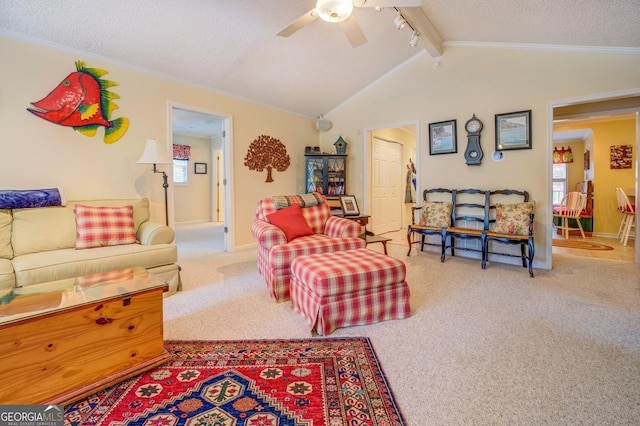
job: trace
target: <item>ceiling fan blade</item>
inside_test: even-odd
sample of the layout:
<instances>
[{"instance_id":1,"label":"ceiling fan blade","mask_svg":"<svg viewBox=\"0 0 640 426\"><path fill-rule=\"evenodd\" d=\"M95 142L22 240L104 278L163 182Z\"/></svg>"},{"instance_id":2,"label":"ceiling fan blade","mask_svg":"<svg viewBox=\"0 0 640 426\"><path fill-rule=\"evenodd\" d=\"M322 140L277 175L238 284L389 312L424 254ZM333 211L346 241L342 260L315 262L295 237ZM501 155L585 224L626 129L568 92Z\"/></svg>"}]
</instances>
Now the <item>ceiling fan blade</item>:
<instances>
[{"instance_id":1,"label":"ceiling fan blade","mask_svg":"<svg viewBox=\"0 0 640 426\"><path fill-rule=\"evenodd\" d=\"M349 41L354 48L359 46L367 42L367 40L355 18L351 15L348 19L344 21L339 23L340 27L347 37Z\"/></svg>"},{"instance_id":2,"label":"ceiling fan blade","mask_svg":"<svg viewBox=\"0 0 640 426\"><path fill-rule=\"evenodd\" d=\"M314 21L318 16L315 8L314 8L296 20L288 26L276 34L282 37L288 37L307 25Z\"/></svg>"},{"instance_id":3,"label":"ceiling fan blade","mask_svg":"<svg viewBox=\"0 0 640 426\"><path fill-rule=\"evenodd\" d=\"M355 7L413 7L420 7L422 4L422 0L352 0Z\"/></svg>"}]
</instances>

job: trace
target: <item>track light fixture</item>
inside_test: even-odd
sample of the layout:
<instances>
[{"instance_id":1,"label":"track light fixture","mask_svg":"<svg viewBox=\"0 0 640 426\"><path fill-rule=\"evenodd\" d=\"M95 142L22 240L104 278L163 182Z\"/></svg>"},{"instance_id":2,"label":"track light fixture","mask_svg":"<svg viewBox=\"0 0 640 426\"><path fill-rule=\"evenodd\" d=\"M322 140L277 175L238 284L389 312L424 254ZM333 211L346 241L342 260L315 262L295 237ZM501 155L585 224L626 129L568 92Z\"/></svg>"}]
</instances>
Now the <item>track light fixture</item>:
<instances>
[{"instance_id":1,"label":"track light fixture","mask_svg":"<svg viewBox=\"0 0 640 426\"><path fill-rule=\"evenodd\" d=\"M406 26L407 22L402 16L400 13L399 11L394 19L394 24L396 28L396 29L400 30L404 28Z\"/></svg>"},{"instance_id":2,"label":"track light fixture","mask_svg":"<svg viewBox=\"0 0 640 426\"><path fill-rule=\"evenodd\" d=\"M413 31L412 35L409 42L409 46L414 48L417 46L419 38L419 35L417 31Z\"/></svg>"}]
</instances>

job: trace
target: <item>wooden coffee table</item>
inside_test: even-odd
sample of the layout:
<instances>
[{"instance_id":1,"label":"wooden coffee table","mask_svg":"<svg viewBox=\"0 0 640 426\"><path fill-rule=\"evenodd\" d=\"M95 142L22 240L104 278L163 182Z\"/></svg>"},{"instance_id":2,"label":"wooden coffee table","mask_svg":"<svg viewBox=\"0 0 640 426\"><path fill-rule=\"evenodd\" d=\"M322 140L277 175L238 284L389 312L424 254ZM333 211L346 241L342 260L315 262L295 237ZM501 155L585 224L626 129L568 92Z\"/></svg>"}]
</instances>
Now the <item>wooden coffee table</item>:
<instances>
[{"instance_id":1,"label":"wooden coffee table","mask_svg":"<svg viewBox=\"0 0 640 426\"><path fill-rule=\"evenodd\" d=\"M171 358L163 347L163 292L168 290L168 284L140 267L18 288L0 297L0 404L67 404L164 363Z\"/></svg>"}]
</instances>

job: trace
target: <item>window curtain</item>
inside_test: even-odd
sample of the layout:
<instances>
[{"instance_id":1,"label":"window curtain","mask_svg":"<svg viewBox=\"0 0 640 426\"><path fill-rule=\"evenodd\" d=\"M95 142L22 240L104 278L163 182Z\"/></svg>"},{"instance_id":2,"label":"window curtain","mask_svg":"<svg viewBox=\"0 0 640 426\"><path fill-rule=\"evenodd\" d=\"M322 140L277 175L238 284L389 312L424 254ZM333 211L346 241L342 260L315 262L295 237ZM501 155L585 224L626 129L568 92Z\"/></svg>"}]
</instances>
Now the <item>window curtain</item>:
<instances>
[{"instance_id":1,"label":"window curtain","mask_svg":"<svg viewBox=\"0 0 640 426\"><path fill-rule=\"evenodd\" d=\"M190 156L191 147L187 145L183 145L173 144L173 159L176 159L189 160Z\"/></svg>"}]
</instances>

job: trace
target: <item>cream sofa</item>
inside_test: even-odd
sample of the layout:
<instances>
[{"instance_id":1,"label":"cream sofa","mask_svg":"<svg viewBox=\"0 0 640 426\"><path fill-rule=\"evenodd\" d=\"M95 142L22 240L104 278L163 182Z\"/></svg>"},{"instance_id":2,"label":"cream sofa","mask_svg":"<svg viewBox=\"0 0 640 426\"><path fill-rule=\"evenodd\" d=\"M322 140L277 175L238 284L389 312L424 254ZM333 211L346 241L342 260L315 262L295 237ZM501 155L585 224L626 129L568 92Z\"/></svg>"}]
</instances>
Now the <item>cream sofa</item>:
<instances>
[{"instance_id":1,"label":"cream sofa","mask_svg":"<svg viewBox=\"0 0 640 426\"><path fill-rule=\"evenodd\" d=\"M177 262L177 250L174 240L175 234L172 228L159 224L150 222L149 200L145 199L121 199L78 201L69 201L66 206L5 210L0 210L0 294L14 287L25 287L30 285L138 266L142 267L169 283L169 290L165 295L173 294L181 288L179 269ZM133 217L138 243L85 249L80 250L76 249L76 220L74 210L76 204L115 207L133 205Z\"/></svg>"}]
</instances>

